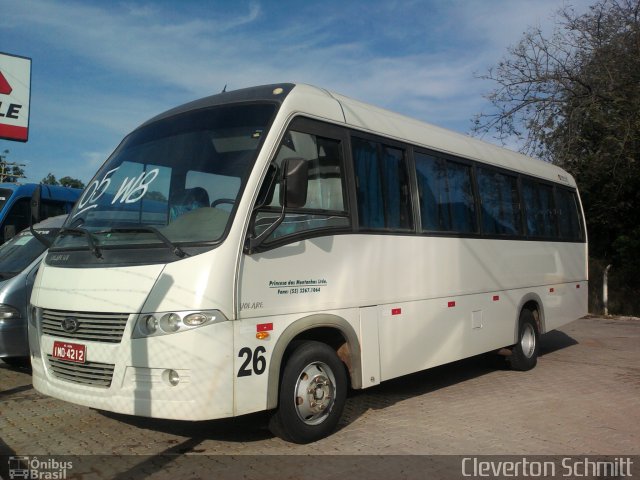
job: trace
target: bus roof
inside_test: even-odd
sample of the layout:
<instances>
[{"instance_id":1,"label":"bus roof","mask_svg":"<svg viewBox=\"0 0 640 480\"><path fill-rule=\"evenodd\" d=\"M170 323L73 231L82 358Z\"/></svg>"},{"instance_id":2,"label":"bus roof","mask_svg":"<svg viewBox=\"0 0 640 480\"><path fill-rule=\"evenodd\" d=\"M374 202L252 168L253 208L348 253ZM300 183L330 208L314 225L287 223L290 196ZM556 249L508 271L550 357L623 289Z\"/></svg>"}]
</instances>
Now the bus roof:
<instances>
[{"instance_id":1,"label":"bus roof","mask_svg":"<svg viewBox=\"0 0 640 480\"><path fill-rule=\"evenodd\" d=\"M476 138L427 123L320 88L305 84L284 83L258 86L226 92L200 99L169 110L147 121L144 125L175 115L198 109L234 103L264 101L278 102L287 112L287 116L295 114L306 115L351 127L355 129L384 136L436 151L528 174L551 181L576 187L575 181L569 173L557 166L490 143Z\"/></svg>"}]
</instances>

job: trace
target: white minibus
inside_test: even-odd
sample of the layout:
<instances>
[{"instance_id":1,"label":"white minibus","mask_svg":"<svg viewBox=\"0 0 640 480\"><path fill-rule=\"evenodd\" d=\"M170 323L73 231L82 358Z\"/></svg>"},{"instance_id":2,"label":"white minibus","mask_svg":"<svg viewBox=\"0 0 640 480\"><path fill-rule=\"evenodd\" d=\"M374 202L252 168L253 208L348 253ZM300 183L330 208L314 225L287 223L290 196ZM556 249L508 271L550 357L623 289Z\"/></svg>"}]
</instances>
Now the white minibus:
<instances>
[{"instance_id":1,"label":"white minibus","mask_svg":"<svg viewBox=\"0 0 640 480\"><path fill-rule=\"evenodd\" d=\"M43 394L102 410L167 419L206 420L270 410L273 433L300 444L330 435L340 419L348 389L364 389L389 379L486 352L500 351L514 370L528 370L536 365L540 336L587 313L587 243L584 219L574 178L559 167L305 84L277 84L226 92L183 105L151 119L128 135L91 180L53 243L36 278L30 309L30 338L34 388Z\"/></svg>"}]
</instances>

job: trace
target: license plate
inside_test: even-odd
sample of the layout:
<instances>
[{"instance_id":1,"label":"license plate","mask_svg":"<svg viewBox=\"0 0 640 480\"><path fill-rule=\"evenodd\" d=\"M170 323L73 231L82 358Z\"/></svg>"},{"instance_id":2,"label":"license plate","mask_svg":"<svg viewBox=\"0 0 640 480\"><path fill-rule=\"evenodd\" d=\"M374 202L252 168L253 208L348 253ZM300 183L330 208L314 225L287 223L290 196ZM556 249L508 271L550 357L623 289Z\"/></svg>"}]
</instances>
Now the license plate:
<instances>
[{"instance_id":1,"label":"license plate","mask_svg":"<svg viewBox=\"0 0 640 480\"><path fill-rule=\"evenodd\" d=\"M86 359L86 345L57 341L55 341L53 348L53 357L60 360L78 363L85 363Z\"/></svg>"}]
</instances>

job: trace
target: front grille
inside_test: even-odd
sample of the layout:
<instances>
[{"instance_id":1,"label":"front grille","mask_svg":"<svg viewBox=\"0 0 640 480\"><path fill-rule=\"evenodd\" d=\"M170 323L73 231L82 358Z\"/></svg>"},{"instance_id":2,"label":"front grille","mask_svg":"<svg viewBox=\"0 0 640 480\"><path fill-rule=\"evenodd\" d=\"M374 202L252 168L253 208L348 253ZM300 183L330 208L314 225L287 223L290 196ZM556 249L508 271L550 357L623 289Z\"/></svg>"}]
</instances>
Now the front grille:
<instances>
[{"instance_id":1,"label":"front grille","mask_svg":"<svg viewBox=\"0 0 640 480\"><path fill-rule=\"evenodd\" d=\"M95 362L77 363L65 361L53 358L51 355L47 355L47 359L54 376L62 380L85 385L89 385L107 388L111 385L115 365Z\"/></svg>"},{"instance_id":2,"label":"front grille","mask_svg":"<svg viewBox=\"0 0 640 480\"><path fill-rule=\"evenodd\" d=\"M82 312L43 309L41 316L42 333L48 335L65 338L90 341L112 343L118 343L121 341L127 322L129 314L123 313L104 313ZM66 332L62 327L63 320L69 317L76 319L79 325L75 332Z\"/></svg>"}]
</instances>

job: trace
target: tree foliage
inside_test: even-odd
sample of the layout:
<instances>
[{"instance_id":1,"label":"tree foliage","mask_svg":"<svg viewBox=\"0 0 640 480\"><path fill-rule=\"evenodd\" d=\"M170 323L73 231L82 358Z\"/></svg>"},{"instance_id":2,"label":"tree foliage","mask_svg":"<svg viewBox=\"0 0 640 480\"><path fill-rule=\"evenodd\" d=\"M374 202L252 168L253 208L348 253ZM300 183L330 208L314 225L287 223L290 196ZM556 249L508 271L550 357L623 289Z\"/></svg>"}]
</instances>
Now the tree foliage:
<instances>
[{"instance_id":1,"label":"tree foliage","mask_svg":"<svg viewBox=\"0 0 640 480\"><path fill-rule=\"evenodd\" d=\"M8 162L7 159L10 150L5 149L0 155L0 182L15 183L21 178L25 178L25 171L21 168L25 165L12 162Z\"/></svg>"},{"instance_id":2,"label":"tree foliage","mask_svg":"<svg viewBox=\"0 0 640 480\"><path fill-rule=\"evenodd\" d=\"M61 180L57 180L55 176L50 172L47 176L42 179L40 183L46 185L59 185L70 188L78 188L82 189L85 185L81 180L66 176L59 179Z\"/></svg>"},{"instance_id":3,"label":"tree foliage","mask_svg":"<svg viewBox=\"0 0 640 480\"><path fill-rule=\"evenodd\" d=\"M480 78L491 80L497 85L487 96L492 109L475 117L474 130L477 134L493 134L504 142L516 138L523 152L560 165L574 175L580 189L588 225L591 255L604 264L612 262L619 275L620 282L639 292L640 284L635 267L639 267L640 247L638 240L640 220L640 0L599 0L584 14L578 15L569 7L556 14L556 28L552 34L545 36L539 28L530 29L496 66ZM630 305L640 314L640 301L636 298L625 302Z\"/></svg>"},{"instance_id":4,"label":"tree foliage","mask_svg":"<svg viewBox=\"0 0 640 480\"><path fill-rule=\"evenodd\" d=\"M46 185L59 185L59 183L54 175L50 172L49 172L46 177L43 178L40 182L41 184Z\"/></svg>"},{"instance_id":5,"label":"tree foliage","mask_svg":"<svg viewBox=\"0 0 640 480\"><path fill-rule=\"evenodd\" d=\"M84 184L81 180L73 178L69 176L65 176L60 179L60 185L71 188L77 188L81 189L85 186Z\"/></svg>"}]
</instances>

